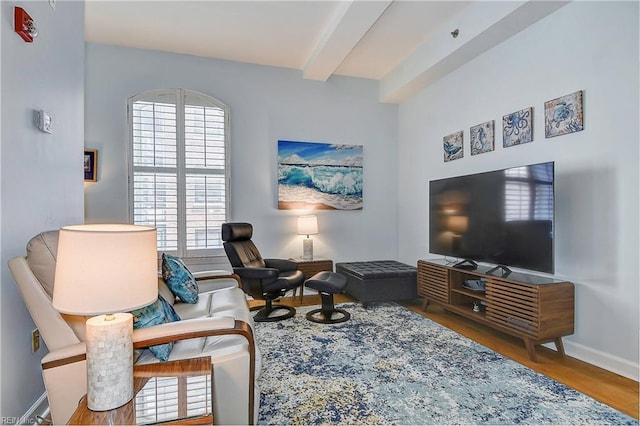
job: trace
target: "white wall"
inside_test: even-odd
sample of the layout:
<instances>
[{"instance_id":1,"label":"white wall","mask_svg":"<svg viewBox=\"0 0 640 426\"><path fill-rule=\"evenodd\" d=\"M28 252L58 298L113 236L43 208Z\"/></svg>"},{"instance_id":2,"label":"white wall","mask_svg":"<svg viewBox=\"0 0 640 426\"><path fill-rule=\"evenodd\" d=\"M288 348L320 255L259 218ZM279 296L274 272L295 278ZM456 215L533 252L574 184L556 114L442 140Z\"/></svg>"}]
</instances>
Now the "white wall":
<instances>
[{"instance_id":1,"label":"white wall","mask_svg":"<svg viewBox=\"0 0 640 426\"><path fill-rule=\"evenodd\" d=\"M166 53L94 44L86 44L85 146L99 149L98 182L85 186L86 222L127 222L126 101L128 97L148 89L177 87L195 90L214 97L230 106L231 132L232 209L230 220L253 222L255 240L263 255L270 257L302 255L302 237L296 235L295 217L301 211L277 211L277 139L364 145L364 209L360 211L318 211L320 234L314 237L314 253L337 261L392 258L397 257L397 213L395 192L397 187L397 105L379 104L377 81L334 76L326 82L304 81L299 71Z\"/></svg>"},{"instance_id":2,"label":"white wall","mask_svg":"<svg viewBox=\"0 0 640 426\"><path fill-rule=\"evenodd\" d=\"M83 172L82 168L84 79L84 2L57 1L55 11L51 9L46 1L24 2L2 1L0 5L1 31L1 151L0 176L2 187L0 196L1 214L0 231L1 239L1 361L2 379L0 414L4 417L21 417L44 391L39 360L47 352L43 344L37 353L31 354L30 335L34 326L6 264L11 257L25 254L26 242L38 232L83 221ZM33 43L25 43L13 30L14 6L21 6L34 18L40 35ZM33 109L44 109L54 116L54 134L50 135L38 131L33 122Z\"/></svg>"},{"instance_id":3,"label":"white wall","mask_svg":"<svg viewBox=\"0 0 640 426\"><path fill-rule=\"evenodd\" d=\"M428 181L434 179L544 161L556 161L556 275L574 282L576 290L575 334L564 340L569 354L638 380L639 296L639 226L639 129L638 2L573 2L438 81L400 105L399 178L399 259L409 263L428 256ZM544 101L584 89L585 131L545 140L543 121ZM525 145L502 148L502 115L530 106L534 107L534 142ZM470 157L469 127L489 120L496 120L496 151ZM442 136L464 129L465 158L447 163L443 163Z\"/></svg>"}]
</instances>

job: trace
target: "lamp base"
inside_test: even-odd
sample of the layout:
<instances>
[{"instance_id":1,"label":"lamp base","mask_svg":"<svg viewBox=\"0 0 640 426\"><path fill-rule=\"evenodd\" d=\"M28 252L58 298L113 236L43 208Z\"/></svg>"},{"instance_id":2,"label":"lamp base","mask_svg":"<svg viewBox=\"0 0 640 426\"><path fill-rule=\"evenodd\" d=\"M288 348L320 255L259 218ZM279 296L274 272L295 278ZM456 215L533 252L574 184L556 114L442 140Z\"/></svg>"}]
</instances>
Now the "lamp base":
<instances>
[{"instance_id":1,"label":"lamp base","mask_svg":"<svg viewBox=\"0 0 640 426\"><path fill-rule=\"evenodd\" d=\"M86 322L86 337L87 381L87 402L89 410L98 411L105 411L120 407L130 401L133 397L133 345L132 341L133 317L130 313L119 313L111 315L102 315L91 318Z\"/></svg>"},{"instance_id":2,"label":"lamp base","mask_svg":"<svg viewBox=\"0 0 640 426\"><path fill-rule=\"evenodd\" d=\"M307 238L303 240L303 257L301 257L305 260L313 260L313 241L311 238Z\"/></svg>"}]
</instances>

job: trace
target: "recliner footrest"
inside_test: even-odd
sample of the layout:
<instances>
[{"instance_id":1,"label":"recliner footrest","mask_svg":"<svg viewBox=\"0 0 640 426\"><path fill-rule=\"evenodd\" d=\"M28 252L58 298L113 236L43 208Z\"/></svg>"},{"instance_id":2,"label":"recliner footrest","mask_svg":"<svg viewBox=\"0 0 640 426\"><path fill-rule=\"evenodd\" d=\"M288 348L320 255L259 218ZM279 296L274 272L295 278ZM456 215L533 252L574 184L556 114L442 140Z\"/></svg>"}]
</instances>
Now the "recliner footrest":
<instances>
[{"instance_id":1,"label":"recliner footrest","mask_svg":"<svg viewBox=\"0 0 640 426\"><path fill-rule=\"evenodd\" d=\"M310 288L315 289L321 292L332 294L341 292L346 287L347 281L343 275L337 273L326 271L322 271L317 273L305 281L305 285Z\"/></svg>"},{"instance_id":2,"label":"recliner footrest","mask_svg":"<svg viewBox=\"0 0 640 426\"><path fill-rule=\"evenodd\" d=\"M306 318L312 322L323 323L337 323L346 321L350 318L350 314L346 311L342 309L335 309L334 303L333 294L343 291L346 286L347 282L346 278L340 274L327 271L323 271L317 273L309 279L305 281L305 285L310 288L318 290L321 295L322 304L321 308L313 310L307 313Z\"/></svg>"}]
</instances>

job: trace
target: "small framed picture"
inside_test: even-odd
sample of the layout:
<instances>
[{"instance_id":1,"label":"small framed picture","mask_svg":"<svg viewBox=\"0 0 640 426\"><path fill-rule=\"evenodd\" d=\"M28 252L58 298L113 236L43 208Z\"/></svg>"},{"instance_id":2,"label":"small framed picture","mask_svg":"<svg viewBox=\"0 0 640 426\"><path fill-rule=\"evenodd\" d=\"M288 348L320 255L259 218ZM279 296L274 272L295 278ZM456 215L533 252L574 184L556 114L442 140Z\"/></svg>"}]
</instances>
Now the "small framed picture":
<instances>
[{"instance_id":1,"label":"small framed picture","mask_svg":"<svg viewBox=\"0 0 640 426\"><path fill-rule=\"evenodd\" d=\"M463 157L463 131L460 131L443 137L444 161L447 162L455 160Z\"/></svg>"},{"instance_id":2,"label":"small framed picture","mask_svg":"<svg viewBox=\"0 0 640 426\"><path fill-rule=\"evenodd\" d=\"M493 120L474 126L470 128L471 150L471 155L475 155L492 151L494 150L494 120Z\"/></svg>"},{"instance_id":3,"label":"small framed picture","mask_svg":"<svg viewBox=\"0 0 640 426\"><path fill-rule=\"evenodd\" d=\"M545 102L545 137L549 138L584 130L583 113L583 91L580 90L570 94Z\"/></svg>"},{"instance_id":4,"label":"small framed picture","mask_svg":"<svg viewBox=\"0 0 640 426\"><path fill-rule=\"evenodd\" d=\"M503 147L509 147L532 142L533 116L533 107L529 107L503 116Z\"/></svg>"},{"instance_id":5,"label":"small framed picture","mask_svg":"<svg viewBox=\"0 0 640 426\"><path fill-rule=\"evenodd\" d=\"M95 149L84 149L84 182L97 182L97 161L98 151Z\"/></svg>"}]
</instances>

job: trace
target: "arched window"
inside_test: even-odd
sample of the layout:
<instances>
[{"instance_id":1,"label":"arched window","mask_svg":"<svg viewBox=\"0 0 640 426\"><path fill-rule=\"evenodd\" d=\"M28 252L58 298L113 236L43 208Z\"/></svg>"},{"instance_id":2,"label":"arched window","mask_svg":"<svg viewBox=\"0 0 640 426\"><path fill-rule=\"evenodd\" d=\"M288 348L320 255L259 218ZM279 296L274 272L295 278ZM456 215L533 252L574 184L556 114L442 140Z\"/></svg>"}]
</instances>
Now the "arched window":
<instances>
[{"instance_id":1,"label":"arched window","mask_svg":"<svg viewBox=\"0 0 640 426\"><path fill-rule=\"evenodd\" d=\"M158 232L158 251L174 253L183 258L223 255L221 236L221 224L226 221L229 204L229 176L228 133L229 113L226 105L209 96L189 90L177 89L163 89L143 92L128 99L129 156L129 211L131 223L155 226Z\"/></svg>"}]
</instances>

